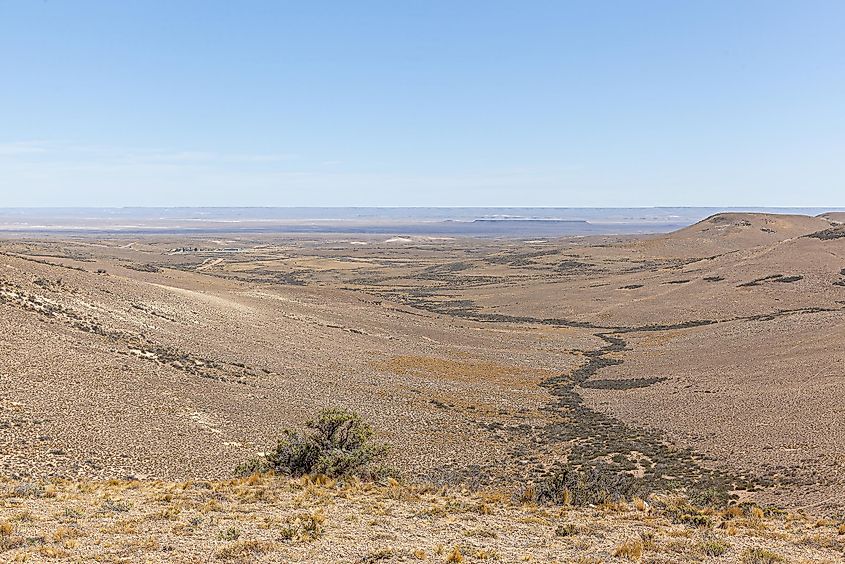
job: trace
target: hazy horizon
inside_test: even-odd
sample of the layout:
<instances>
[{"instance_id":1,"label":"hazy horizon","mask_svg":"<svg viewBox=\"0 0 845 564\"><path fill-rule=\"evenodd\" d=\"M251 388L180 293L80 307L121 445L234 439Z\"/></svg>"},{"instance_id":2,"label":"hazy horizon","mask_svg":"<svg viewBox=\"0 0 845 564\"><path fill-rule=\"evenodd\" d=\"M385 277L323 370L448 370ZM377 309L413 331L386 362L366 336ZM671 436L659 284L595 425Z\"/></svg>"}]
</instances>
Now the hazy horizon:
<instances>
[{"instance_id":1,"label":"hazy horizon","mask_svg":"<svg viewBox=\"0 0 845 564\"><path fill-rule=\"evenodd\" d=\"M202 234L224 233L283 234L396 234L426 236L541 237L667 233L683 228L721 212L756 212L818 216L838 208L692 207L577 208L547 207L191 207L43 208L0 208L0 233L12 235L24 233L73 234Z\"/></svg>"},{"instance_id":2,"label":"hazy horizon","mask_svg":"<svg viewBox=\"0 0 845 564\"><path fill-rule=\"evenodd\" d=\"M109 209L548 209L571 210L598 210L605 209L609 210L662 209L717 209L727 211L786 210L823 210L832 211L845 209L845 206L794 206L776 205L744 206L724 205L726 206L666 205L615 206L534 206L473 205L461 206L437 205L426 206L420 205L379 205L373 206L359 205L308 205L304 206L264 205L248 205L219 206L196 204L192 205L160 205L138 206L129 205L115 206L87 206L83 205L73 206L40 205L36 206L0 206L0 210L37 210L54 209L58 210Z\"/></svg>"}]
</instances>

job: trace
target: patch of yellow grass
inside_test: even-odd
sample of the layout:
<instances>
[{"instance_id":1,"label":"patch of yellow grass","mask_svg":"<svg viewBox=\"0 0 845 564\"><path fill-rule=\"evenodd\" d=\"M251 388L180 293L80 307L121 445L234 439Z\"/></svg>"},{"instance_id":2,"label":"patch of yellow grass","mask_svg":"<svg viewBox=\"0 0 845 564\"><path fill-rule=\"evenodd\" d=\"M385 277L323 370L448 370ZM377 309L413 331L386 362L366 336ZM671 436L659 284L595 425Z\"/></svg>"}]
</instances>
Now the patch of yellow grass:
<instances>
[{"instance_id":1,"label":"patch of yellow grass","mask_svg":"<svg viewBox=\"0 0 845 564\"><path fill-rule=\"evenodd\" d=\"M22 522L31 522L36 520L32 512L28 510L24 510L10 517L9 521Z\"/></svg>"},{"instance_id":2,"label":"patch of yellow grass","mask_svg":"<svg viewBox=\"0 0 845 564\"><path fill-rule=\"evenodd\" d=\"M484 560L497 560L500 558L498 552L494 549L482 548L475 551L473 555L475 559Z\"/></svg>"},{"instance_id":3,"label":"patch of yellow grass","mask_svg":"<svg viewBox=\"0 0 845 564\"><path fill-rule=\"evenodd\" d=\"M74 539L84 534L79 529L65 526L59 526L53 533L52 537L55 542L61 542L67 539Z\"/></svg>"},{"instance_id":4,"label":"patch of yellow grass","mask_svg":"<svg viewBox=\"0 0 845 564\"><path fill-rule=\"evenodd\" d=\"M122 520L117 520L108 525L101 527L100 532L106 534L116 534L133 535L138 533L137 526L137 521L134 519L126 519Z\"/></svg>"},{"instance_id":5,"label":"patch of yellow grass","mask_svg":"<svg viewBox=\"0 0 845 564\"><path fill-rule=\"evenodd\" d=\"M38 553L41 557L51 559L66 559L70 557L71 553L67 550L63 548L54 547L50 546L43 546L38 549Z\"/></svg>"},{"instance_id":6,"label":"patch of yellow grass","mask_svg":"<svg viewBox=\"0 0 845 564\"><path fill-rule=\"evenodd\" d=\"M777 564L786 562L786 559L782 556L767 549L761 548L750 548L742 553L741 562L744 564Z\"/></svg>"},{"instance_id":7,"label":"patch of yellow grass","mask_svg":"<svg viewBox=\"0 0 845 564\"><path fill-rule=\"evenodd\" d=\"M464 558L459 547L455 545L452 550L448 553L445 561L448 563L460 564L460 563L464 562Z\"/></svg>"},{"instance_id":8,"label":"patch of yellow grass","mask_svg":"<svg viewBox=\"0 0 845 564\"><path fill-rule=\"evenodd\" d=\"M633 561L639 561L642 557L644 549L642 539L628 539L616 547L613 553L614 556L624 558Z\"/></svg>"},{"instance_id":9,"label":"patch of yellow grass","mask_svg":"<svg viewBox=\"0 0 845 564\"><path fill-rule=\"evenodd\" d=\"M521 505L500 492L471 492L465 488L330 480L320 477L296 479L259 475L244 478L212 482L199 487L184 483L140 482L59 483L52 498L5 499L0 491L0 503L9 503L7 521L0 520L0 561L26 560L38 563L65 557L77 561L125 562L137 560L199 562L197 548L217 561L254 562L262 559L327 563L336 561L339 554L359 553L365 545L371 550L365 555L371 559L443 562L522 561L544 562L552 560L591 563L596 555L636 562L655 556L671 562L698 562L705 558L724 558L751 564L778 564L778 555L761 549L743 551L746 547L766 543L783 547L795 561L836 561L841 555L842 523L796 515L775 518L768 509L757 514L749 504L735 510L709 512L707 526L677 521L677 510L699 511L679 498L668 511L656 496L623 506L587 507ZM0 487L12 492L13 484L0 481ZM12 520L14 515L29 515L28 521ZM164 494L169 498L163 505L154 501ZM173 521L161 518L172 511ZM413 536L401 534L412 529Z\"/></svg>"},{"instance_id":10,"label":"patch of yellow grass","mask_svg":"<svg viewBox=\"0 0 845 564\"><path fill-rule=\"evenodd\" d=\"M215 553L215 558L219 560L230 561L244 561L248 562L254 559L252 557L263 555L276 550L276 545L273 541L250 540L245 540L232 543L222 548Z\"/></svg>"}]
</instances>

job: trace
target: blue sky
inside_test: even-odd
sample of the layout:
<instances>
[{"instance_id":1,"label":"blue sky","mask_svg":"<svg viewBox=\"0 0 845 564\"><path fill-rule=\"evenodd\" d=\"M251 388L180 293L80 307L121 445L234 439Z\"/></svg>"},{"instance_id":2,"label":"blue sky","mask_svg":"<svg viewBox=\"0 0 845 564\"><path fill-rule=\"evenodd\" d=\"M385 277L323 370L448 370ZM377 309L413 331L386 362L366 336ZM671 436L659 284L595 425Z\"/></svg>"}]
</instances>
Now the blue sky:
<instances>
[{"instance_id":1,"label":"blue sky","mask_svg":"<svg viewBox=\"0 0 845 564\"><path fill-rule=\"evenodd\" d=\"M242 205L603 206L700 205L725 206L845 206L845 2L838 1L480 1L461 0L307 1L0 0L0 206Z\"/></svg>"}]
</instances>

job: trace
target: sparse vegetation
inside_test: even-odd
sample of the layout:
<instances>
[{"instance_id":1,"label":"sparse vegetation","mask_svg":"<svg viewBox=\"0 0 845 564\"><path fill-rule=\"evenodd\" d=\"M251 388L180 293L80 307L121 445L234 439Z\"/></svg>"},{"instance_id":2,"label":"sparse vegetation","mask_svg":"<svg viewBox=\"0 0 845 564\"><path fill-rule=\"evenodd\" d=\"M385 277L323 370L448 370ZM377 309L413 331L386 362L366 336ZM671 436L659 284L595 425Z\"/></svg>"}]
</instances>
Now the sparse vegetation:
<instances>
[{"instance_id":1,"label":"sparse vegetation","mask_svg":"<svg viewBox=\"0 0 845 564\"><path fill-rule=\"evenodd\" d=\"M325 519L322 513L302 513L289 518L281 530L281 537L284 541L297 542L309 542L318 539L322 534L323 524Z\"/></svg>"},{"instance_id":2,"label":"sparse vegetation","mask_svg":"<svg viewBox=\"0 0 845 564\"><path fill-rule=\"evenodd\" d=\"M557 469L549 476L538 483L524 489L521 496L523 501L531 501L543 504L574 505L600 504L632 499L638 493L640 486L630 475L615 471L606 464L597 464L584 469L562 467Z\"/></svg>"},{"instance_id":3,"label":"sparse vegetation","mask_svg":"<svg viewBox=\"0 0 845 564\"><path fill-rule=\"evenodd\" d=\"M718 557L724 555L729 550L730 546L728 543L717 539L708 539L703 541L699 544L699 548L704 555L714 557Z\"/></svg>"},{"instance_id":4,"label":"sparse vegetation","mask_svg":"<svg viewBox=\"0 0 845 564\"><path fill-rule=\"evenodd\" d=\"M690 501L696 505L708 507L720 507L726 505L730 498L729 492L722 489L711 487L693 490L689 496Z\"/></svg>"},{"instance_id":5,"label":"sparse vegetation","mask_svg":"<svg viewBox=\"0 0 845 564\"><path fill-rule=\"evenodd\" d=\"M452 550L447 554L446 561L448 563L459 564L464 562L464 558L459 546L454 546Z\"/></svg>"},{"instance_id":6,"label":"sparse vegetation","mask_svg":"<svg viewBox=\"0 0 845 564\"><path fill-rule=\"evenodd\" d=\"M823 230L808 235L805 237L812 238L823 240L833 240L843 238L845 238L845 228L838 226Z\"/></svg>"},{"instance_id":7,"label":"sparse vegetation","mask_svg":"<svg viewBox=\"0 0 845 564\"><path fill-rule=\"evenodd\" d=\"M321 411L316 418L306 422L307 433L285 430L282 437L272 451L237 467L235 473L240 476L269 471L296 477L306 475L324 475L334 479L353 476L365 479L377 479L390 475L390 470L381 465L387 451L387 446L373 441L373 429L360 416L347 410L334 408Z\"/></svg>"},{"instance_id":8,"label":"sparse vegetation","mask_svg":"<svg viewBox=\"0 0 845 564\"><path fill-rule=\"evenodd\" d=\"M614 551L613 555L633 561L637 561L642 558L644 547L641 539L629 539L618 545Z\"/></svg>"},{"instance_id":9,"label":"sparse vegetation","mask_svg":"<svg viewBox=\"0 0 845 564\"><path fill-rule=\"evenodd\" d=\"M764 548L750 548L743 552L741 560L742 564L776 564L786 562L786 560L783 556Z\"/></svg>"},{"instance_id":10,"label":"sparse vegetation","mask_svg":"<svg viewBox=\"0 0 845 564\"><path fill-rule=\"evenodd\" d=\"M734 402L720 402L724 375L726 365L689 357L687 347L717 351L725 335L737 338L729 367L770 368L763 360L770 349L790 344L789 323L830 328L840 316L841 294L818 272L792 287L827 288L804 303L804 293L786 292L790 299L774 312L772 298L800 275L759 277L759 288L736 290L737 283L794 266L771 262L733 269L729 252L688 268L686 259L659 260L606 248L590 260L591 278L558 269L556 255L516 260L528 292L535 276L571 290L576 283L588 300L609 301L606 317L561 309L548 312L521 293L510 306L478 297L509 277L474 248L462 249L471 268L425 269L431 287L414 287L414 265L395 269L385 253L348 261L333 256L348 249L341 244L315 258L293 250L283 262L274 248L259 248L192 275L210 256L172 258L163 253L116 251L137 261L160 260L166 276L123 276L122 260L97 259L113 276L59 271L47 264L33 267L12 256L0 279L0 305L9 310L10 343L23 357L10 354L3 368L11 374L39 357L43 343L68 343L67 351L94 356L55 355L49 362L68 362L58 374L67 400L57 405L32 396L47 388L25 378L13 379L2 405L15 448L7 459L14 476L54 476L56 481L1 482L0 561L65 557L85 562L102 553L104 561L187 560L201 549L203 560L349 562L467 560L600 562L620 558L646 561L693 562L716 558L747 562L839 561L845 544L843 521L788 516L752 504L782 489L785 502L794 504L803 484L819 486L803 505L824 498L835 483L821 466L775 468L779 447L761 453L759 471L728 474L708 437L682 447L656 428L640 427L629 409L671 408L680 399L711 408L690 410L690 422L666 422L667 429L709 429L732 450L755 438L729 429ZM700 279L701 267L731 274L724 285L690 284L678 299L706 298L707 310L695 302L679 317L651 309L662 285ZM312 421L253 445L267 428L265 415L299 410L317 397L328 405L347 402L365 418L339 408L320 412ZM390 428L407 481L382 480L386 451L367 421L376 414L398 414ZM321 287L336 288L339 282L374 292L353 309L347 301L321 303ZM151 432L179 437L152 455L147 448L125 449L128 434L139 440ZM301 268L311 287L301 293L279 287L277 269ZM100 394L98 410L51 409L55 405L89 406L90 389L99 389L108 374L115 392ZM100 431L78 442L55 429L78 428L90 416ZM238 468L239 479L217 481L218 467L230 468L256 450L270 450ZM287 341L298 347L295 355L281 349L259 354L257 343ZM203 390L194 395L163 399L175 383L181 391ZM91 476L130 476L134 481L89 482ZM197 480L178 484L146 478L189 476ZM636 280L641 291L628 295L614 289ZM31 378L41 378L41 362L32 362ZM518 498L513 495L526 476L533 478ZM724 305L747 295L740 311ZM385 403L355 401L369 393ZM473 323L471 340L461 337L467 323ZM765 396L765 405L778 405L778 394ZM335 373L350 374L340 390ZM32 336L15 325L32 322ZM232 336L224 347L209 340ZM675 372L679 357L692 363ZM671 489L687 497L654 494ZM410 276L397 288L394 275ZM829 433L823 424L807 433ZM431 255L419 268L442 259Z\"/></svg>"},{"instance_id":11,"label":"sparse vegetation","mask_svg":"<svg viewBox=\"0 0 845 564\"><path fill-rule=\"evenodd\" d=\"M559 526L555 529L555 535L561 537L566 537L575 535L577 532L577 528L574 524L570 523L566 523Z\"/></svg>"},{"instance_id":12,"label":"sparse vegetation","mask_svg":"<svg viewBox=\"0 0 845 564\"><path fill-rule=\"evenodd\" d=\"M162 271L162 269L154 265L150 264L125 264L124 267L129 269L134 270L141 272L158 273Z\"/></svg>"},{"instance_id":13,"label":"sparse vegetation","mask_svg":"<svg viewBox=\"0 0 845 564\"><path fill-rule=\"evenodd\" d=\"M274 543L268 541L248 540L246 541L239 541L226 546L219 550L215 555L217 559L227 561L244 561L248 562L254 560L254 557L273 551L275 546Z\"/></svg>"},{"instance_id":14,"label":"sparse vegetation","mask_svg":"<svg viewBox=\"0 0 845 564\"><path fill-rule=\"evenodd\" d=\"M219 538L222 540L232 541L237 540L240 536L240 531L235 527L231 527L221 532Z\"/></svg>"},{"instance_id":15,"label":"sparse vegetation","mask_svg":"<svg viewBox=\"0 0 845 564\"><path fill-rule=\"evenodd\" d=\"M636 501L565 508L513 503L507 495L494 492L473 492L461 487L442 487L394 482L378 483L307 476L295 479L258 473L247 477L223 481L174 482L146 481L62 482L46 485L45 491L53 495L17 497L14 483L0 482L0 502L17 504L15 515L28 515L27 520L0 521L0 560L41 562L49 558L68 558L79 561L189 561L198 546L213 560L227 562L367 562L396 561L467 562L488 561L511 562L601 562L616 558L630 561L699 562L705 558L721 558L752 564L776 564L786 561L839 561L843 545L838 521L793 515L785 518L754 506L732 506L722 511L695 507L682 497L654 495ZM123 499L126 512L91 510L71 519L65 507L97 507L102 499ZM712 523L705 527L675 521L675 512L710 515ZM214 501L213 514L197 514ZM491 510L477 511L482 501ZM411 529L414 535L393 534Z\"/></svg>"}]
</instances>

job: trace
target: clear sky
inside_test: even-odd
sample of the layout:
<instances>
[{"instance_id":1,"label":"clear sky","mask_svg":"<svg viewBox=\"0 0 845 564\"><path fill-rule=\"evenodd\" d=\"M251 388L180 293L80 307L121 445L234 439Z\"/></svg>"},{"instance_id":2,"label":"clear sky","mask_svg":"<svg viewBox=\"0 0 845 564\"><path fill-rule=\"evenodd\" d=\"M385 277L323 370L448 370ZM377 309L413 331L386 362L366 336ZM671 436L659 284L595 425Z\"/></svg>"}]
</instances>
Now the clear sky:
<instances>
[{"instance_id":1,"label":"clear sky","mask_svg":"<svg viewBox=\"0 0 845 564\"><path fill-rule=\"evenodd\" d=\"M395 0L374 1L0 0L0 206L240 205L605 206L699 205L726 206L845 206L845 1L825 1L667 1Z\"/></svg>"}]
</instances>

